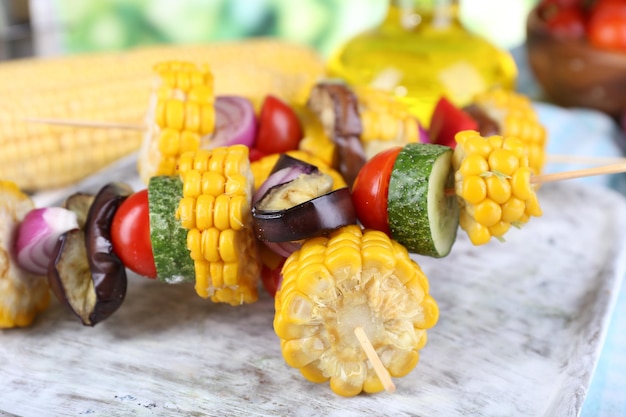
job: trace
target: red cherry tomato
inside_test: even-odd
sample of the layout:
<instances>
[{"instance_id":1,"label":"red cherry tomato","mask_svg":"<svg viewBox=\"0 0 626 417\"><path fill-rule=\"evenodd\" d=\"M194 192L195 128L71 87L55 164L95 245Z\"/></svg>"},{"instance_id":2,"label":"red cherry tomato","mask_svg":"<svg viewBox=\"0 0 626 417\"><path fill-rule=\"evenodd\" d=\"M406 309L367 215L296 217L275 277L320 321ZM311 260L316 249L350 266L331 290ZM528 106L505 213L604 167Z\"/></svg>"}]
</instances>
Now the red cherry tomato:
<instances>
[{"instance_id":1,"label":"red cherry tomato","mask_svg":"<svg viewBox=\"0 0 626 417\"><path fill-rule=\"evenodd\" d=\"M441 97L436 104L431 119L429 129L429 136L432 143L448 146L454 149L456 146L455 136L459 131L468 130L479 130L479 124L465 111L451 102L445 97Z\"/></svg>"},{"instance_id":2,"label":"red cherry tomato","mask_svg":"<svg viewBox=\"0 0 626 417\"><path fill-rule=\"evenodd\" d=\"M294 110L286 103L277 97L272 95L267 95L262 105L259 120L259 125L256 139L254 147L265 154L282 153L297 149L302 136L302 128L299 120Z\"/></svg>"},{"instance_id":3,"label":"red cherry tomato","mask_svg":"<svg viewBox=\"0 0 626 417\"><path fill-rule=\"evenodd\" d=\"M385 232L386 234L391 235L388 222L387 203L389 183L394 164L398 154L402 150L401 146L380 152L373 157L361 168L353 185L352 192L352 197L356 213L358 219L364 227Z\"/></svg>"},{"instance_id":4,"label":"red cherry tomato","mask_svg":"<svg viewBox=\"0 0 626 417\"><path fill-rule=\"evenodd\" d=\"M114 216L111 226L111 238L114 252L122 261L127 268L140 275L151 278L156 278L156 271L150 237L150 231L148 197L148 189L131 194L120 206Z\"/></svg>"},{"instance_id":5,"label":"red cherry tomato","mask_svg":"<svg viewBox=\"0 0 626 417\"><path fill-rule=\"evenodd\" d=\"M588 34L589 42L594 46L598 48L619 50L626 51L626 0L598 0L593 6L590 11L588 26Z\"/></svg>"},{"instance_id":6,"label":"red cherry tomato","mask_svg":"<svg viewBox=\"0 0 626 417\"><path fill-rule=\"evenodd\" d=\"M268 155L261 151L256 148L250 148L249 151L249 158L250 162L253 162L258 160Z\"/></svg>"},{"instance_id":7,"label":"red cherry tomato","mask_svg":"<svg viewBox=\"0 0 626 417\"><path fill-rule=\"evenodd\" d=\"M560 39L583 39L586 34L586 19L585 14L582 8L579 4L568 5L555 2L546 2L539 5L538 14L545 22L548 29L553 36Z\"/></svg>"},{"instance_id":8,"label":"red cherry tomato","mask_svg":"<svg viewBox=\"0 0 626 417\"><path fill-rule=\"evenodd\" d=\"M271 297L275 297L275 295L280 285L282 276L281 273L282 267L285 261L284 258L278 267L272 268L266 265L262 265L261 274L261 281L264 288L268 293Z\"/></svg>"}]
</instances>

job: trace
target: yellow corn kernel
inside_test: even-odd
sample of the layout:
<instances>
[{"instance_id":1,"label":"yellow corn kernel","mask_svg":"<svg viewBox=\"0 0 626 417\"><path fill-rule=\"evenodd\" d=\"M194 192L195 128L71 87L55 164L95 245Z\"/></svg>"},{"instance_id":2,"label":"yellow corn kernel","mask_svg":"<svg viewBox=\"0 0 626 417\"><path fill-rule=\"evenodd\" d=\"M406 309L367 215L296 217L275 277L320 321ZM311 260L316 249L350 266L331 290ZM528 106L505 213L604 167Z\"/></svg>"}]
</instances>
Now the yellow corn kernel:
<instances>
[{"instance_id":1,"label":"yellow corn kernel","mask_svg":"<svg viewBox=\"0 0 626 417\"><path fill-rule=\"evenodd\" d=\"M495 237L500 237L504 235L510 228L511 224L510 222L502 221L488 228L491 235Z\"/></svg>"},{"instance_id":2,"label":"yellow corn kernel","mask_svg":"<svg viewBox=\"0 0 626 417\"><path fill-rule=\"evenodd\" d=\"M180 135L180 146L179 144L181 154L187 152L193 152L194 150L199 148L201 140L199 135L197 133L185 130Z\"/></svg>"},{"instance_id":3,"label":"yellow corn kernel","mask_svg":"<svg viewBox=\"0 0 626 417\"><path fill-rule=\"evenodd\" d=\"M512 151L505 149L494 149L489 156L488 160L489 166L492 171L500 173L506 176L510 176L516 171L519 166L519 159Z\"/></svg>"},{"instance_id":4,"label":"yellow corn kernel","mask_svg":"<svg viewBox=\"0 0 626 417\"><path fill-rule=\"evenodd\" d=\"M191 167L191 169L197 170L203 174L207 172L213 172L209 166L209 162L213 154L209 151L201 149L197 151L193 155L193 161ZM181 175L185 173L184 171L180 171Z\"/></svg>"},{"instance_id":5,"label":"yellow corn kernel","mask_svg":"<svg viewBox=\"0 0 626 417\"><path fill-rule=\"evenodd\" d=\"M250 203L245 195L237 195L231 197L229 204L229 222L230 228L237 231L242 230L246 227L245 222L246 216L250 211Z\"/></svg>"},{"instance_id":6,"label":"yellow corn kernel","mask_svg":"<svg viewBox=\"0 0 626 417\"><path fill-rule=\"evenodd\" d=\"M470 176L478 176L490 170L490 166L487 160L480 155L476 154L469 154L463 161L458 171L462 176L466 178Z\"/></svg>"},{"instance_id":7,"label":"yellow corn kernel","mask_svg":"<svg viewBox=\"0 0 626 417\"><path fill-rule=\"evenodd\" d=\"M507 201L501 205L502 211L502 221L510 223L519 221L519 220L523 215L525 211L526 206L525 202L516 197L512 197Z\"/></svg>"},{"instance_id":8,"label":"yellow corn kernel","mask_svg":"<svg viewBox=\"0 0 626 417\"><path fill-rule=\"evenodd\" d=\"M195 210L196 219L195 222L195 227L201 231L208 229L213 227L213 214L215 201L215 197L211 194L202 194L196 199Z\"/></svg>"},{"instance_id":9,"label":"yellow corn kernel","mask_svg":"<svg viewBox=\"0 0 626 417\"><path fill-rule=\"evenodd\" d=\"M209 272L210 264L199 257L198 259L194 259L194 270L196 278L195 281L195 290L197 294L201 297L206 299L211 295L210 292L211 285L207 280L212 276ZM188 236L188 242L189 240L189 234Z\"/></svg>"},{"instance_id":10,"label":"yellow corn kernel","mask_svg":"<svg viewBox=\"0 0 626 417\"><path fill-rule=\"evenodd\" d=\"M196 203L195 199L192 197L183 197L180 201L176 214L176 218L180 221L182 226L187 229L194 229L196 226L196 215L195 211Z\"/></svg>"},{"instance_id":11,"label":"yellow corn kernel","mask_svg":"<svg viewBox=\"0 0 626 417\"><path fill-rule=\"evenodd\" d=\"M512 192L510 183L507 178L503 178L497 175L492 175L485 179L487 194L489 198L498 204L503 204L507 202L510 198Z\"/></svg>"},{"instance_id":12,"label":"yellow corn kernel","mask_svg":"<svg viewBox=\"0 0 626 417\"><path fill-rule=\"evenodd\" d=\"M201 190L202 194L207 194L213 196L217 196L225 192L225 187L226 181L223 175L219 173L212 171L207 171L202 173L201 184Z\"/></svg>"},{"instance_id":13,"label":"yellow corn kernel","mask_svg":"<svg viewBox=\"0 0 626 417\"><path fill-rule=\"evenodd\" d=\"M202 236L201 232L197 229L191 229L187 236L186 246L190 253L190 257L195 261L199 261L203 259L202 252Z\"/></svg>"},{"instance_id":14,"label":"yellow corn kernel","mask_svg":"<svg viewBox=\"0 0 626 417\"><path fill-rule=\"evenodd\" d=\"M325 382L330 379L324 375L322 370L320 370L318 361L314 361L309 364L304 366L299 369L304 378L311 382L316 383L321 383Z\"/></svg>"},{"instance_id":15,"label":"yellow corn kernel","mask_svg":"<svg viewBox=\"0 0 626 417\"><path fill-rule=\"evenodd\" d=\"M221 261L219 249L219 244L220 230L212 226L211 228L204 230L201 234L202 260L203 259L211 263Z\"/></svg>"},{"instance_id":16,"label":"yellow corn kernel","mask_svg":"<svg viewBox=\"0 0 626 417\"><path fill-rule=\"evenodd\" d=\"M477 134L471 136L466 138L462 146L468 154L472 155L476 155L481 157L486 160L492 152L492 146L489 141L482 137Z\"/></svg>"},{"instance_id":17,"label":"yellow corn kernel","mask_svg":"<svg viewBox=\"0 0 626 417\"><path fill-rule=\"evenodd\" d=\"M230 228L229 210L230 202L230 197L225 194L221 194L216 197L213 212L213 224L215 225L216 229L221 231L226 230Z\"/></svg>"},{"instance_id":18,"label":"yellow corn kernel","mask_svg":"<svg viewBox=\"0 0 626 417\"><path fill-rule=\"evenodd\" d=\"M465 230L472 243L477 246L485 244L490 241L491 237L488 227L485 226L479 223L464 211L462 211L460 218L460 225L463 230Z\"/></svg>"},{"instance_id":19,"label":"yellow corn kernel","mask_svg":"<svg viewBox=\"0 0 626 417\"><path fill-rule=\"evenodd\" d=\"M511 177L511 187L513 195L521 200L525 201L529 199L534 193L534 192L530 183L530 177L531 175L530 168L526 167L520 167Z\"/></svg>"},{"instance_id":20,"label":"yellow corn kernel","mask_svg":"<svg viewBox=\"0 0 626 417\"><path fill-rule=\"evenodd\" d=\"M457 182L459 188L456 193L459 195L470 204L477 204L484 200L487 196L488 190L486 179L476 175L472 175L462 179L462 180Z\"/></svg>"},{"instance_id":21,"label":"yellow corn kernel","mask_svg":"<svg viewBox=\"0 0 626 417\"><path fill-rule=\"evenodd\" d=\"M167 156L174 155L174 156L180 154L180 133L173 129L167 128L162 130L159 136L158 142L158 146L159 150L162 154Z\"/></svg>"},{"instance_id":22,"label":"yellow corn kernel","mask_svg":"<svg viewBox=\"0 0 626 417\"><path fill-rule=\"evenodd\" d=\"M500 205L491 199L487 198L482 201L474 206L473 207L473 216L477 222L484 226L488 227L493 225L501 221L501 217L502 211Z\"/></svg>"},{"instance_id":23,"label":"yellow corn kernel","mask_svg":"<svg viewBox=\"0 0 626 417\"><path fill-rule=\"evenodd\" d=\"M196 170L191 170L184 173L183 178L183 197L196 198L202 193L202 175L200 171Z\"/></svg>"}]
</instances>

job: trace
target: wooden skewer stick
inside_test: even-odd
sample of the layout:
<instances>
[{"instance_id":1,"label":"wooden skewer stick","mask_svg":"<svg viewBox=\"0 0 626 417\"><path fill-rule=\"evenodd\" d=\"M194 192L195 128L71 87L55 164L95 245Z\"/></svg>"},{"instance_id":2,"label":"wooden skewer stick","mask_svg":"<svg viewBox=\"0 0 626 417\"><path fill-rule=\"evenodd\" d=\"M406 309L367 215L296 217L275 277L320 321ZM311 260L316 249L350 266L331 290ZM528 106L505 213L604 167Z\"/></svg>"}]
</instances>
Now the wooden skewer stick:
<instances>
[{"instance_id":1,"label":"wooden skewer stick","mask_svg":"<svg viewBox=\"0 0 626 417\"><path fill-rule=\"evenodd\" d=\"M386 392L393 393L396 388L387 369L384 366L366 334L364 330L361 326L356 326L354 329L354 333L365 353L372 365L376 373L384 387Z\"/></svg>"},{"instance_id":2,"label":"wooden skewer stick","mask_svg":"<svg viewBox=\"0 0 626 417\"><path fill-rule=\"evenodd\" d=\"M626 160L625 162L595 167L590 168L556 173L531 176L530 182L534 184L538 184L563 180L579 178L599 175L623 173L626 172Z\"/></svg>"},{"instance_id":3,"label":"wooden skewer stick","mask_svg":"<svg viewBox=\"0 0 626 417\"><path fill-rule=\"evenodd\" d=\"M597 165L607 164L622 163L626 163L626 158L622 157L598 156L570 155L564 155L552 154L547 156L547 162L557 164L574 164Z\"/></svg>"},{"instance_id":4,"label":"wooden skewer stick","mask_svg":"<svg viewBox=\"0 0 626 417\"><path fill-rule=\"evenodd\" d=\"M69 119L45 118L23 118L22 120L27 122L34 123L46 124L64 126L90 128L119 129L130 130L136 130L140 131L145 130L145 126L141 124L133 123L110 122L102 121L81 120Z\"/></svg>"}]
</instances>

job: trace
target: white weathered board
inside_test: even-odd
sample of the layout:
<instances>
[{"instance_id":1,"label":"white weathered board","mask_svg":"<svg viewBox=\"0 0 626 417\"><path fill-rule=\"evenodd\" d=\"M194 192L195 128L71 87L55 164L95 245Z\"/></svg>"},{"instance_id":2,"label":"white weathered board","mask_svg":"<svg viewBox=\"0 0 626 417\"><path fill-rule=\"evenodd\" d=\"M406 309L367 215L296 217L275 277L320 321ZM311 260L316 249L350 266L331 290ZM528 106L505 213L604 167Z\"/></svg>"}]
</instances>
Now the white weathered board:
<instances>
[{"instance_id":1,"label":"white weathered board","mask_svg":"<svg viewBox=\"0 0 626 417\"><path fill-rule=\"evenodd\" d=\"M440 322L432 329L417 368L404 378L396 379L397 392L342 398L332 393L327 385L308 383L282 360L278 340L272 330L273 301L265 295L257 304L238 307L212 304L196 296L191 285L172 286L132 276L125 303L114 316L93 328L84 327L57 302L28 329L0 331L0 412L28 416L88 415L93 416L352 416L576 416L580 411L606 330L608 316L625 269L626 204L622 197L605 189L562 183L543 186L539 195L545 215L508 234L505 243L495 242L474 248L461 231L451 255L442 259L415 257L430 278L431 292L440 306Z\"/></svg>"}]
</instances>

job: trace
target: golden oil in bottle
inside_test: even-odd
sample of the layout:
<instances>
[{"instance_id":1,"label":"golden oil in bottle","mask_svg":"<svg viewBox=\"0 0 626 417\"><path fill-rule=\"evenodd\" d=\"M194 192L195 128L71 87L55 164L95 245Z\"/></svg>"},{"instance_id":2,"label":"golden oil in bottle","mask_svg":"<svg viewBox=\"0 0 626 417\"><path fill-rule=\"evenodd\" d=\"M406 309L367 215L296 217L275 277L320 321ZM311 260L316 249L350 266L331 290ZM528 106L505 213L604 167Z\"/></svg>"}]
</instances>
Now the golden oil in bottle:
<instances>
[{"instance_id":1,"label":"golden oil in bottle","mask_svg":"<svg viewBox=\"0 0 626 417\"><path fill-rule=\"evenodd\" d=\"M511 55L480 36L470 32L463 25L459 16L459 0L391 0L384 20L379 26L353 37L331 55L328 64L328 76L341 78L351 85L371 85L392 91L399 99L407 102L413 112L426 127L434 106L441 96L445 96L459 106L467 105L475 94L497 86L513 90L517 76L517 67Z\"/></svg>"}]
</instances>

